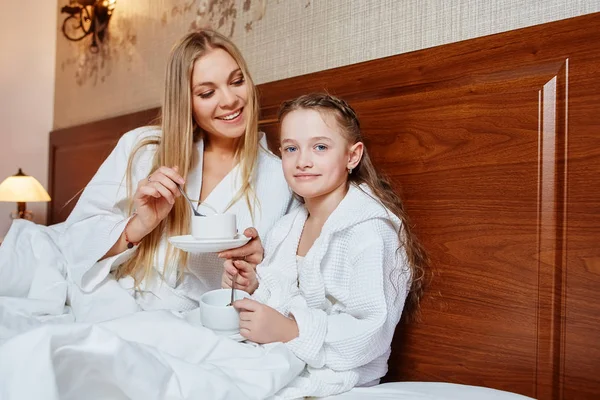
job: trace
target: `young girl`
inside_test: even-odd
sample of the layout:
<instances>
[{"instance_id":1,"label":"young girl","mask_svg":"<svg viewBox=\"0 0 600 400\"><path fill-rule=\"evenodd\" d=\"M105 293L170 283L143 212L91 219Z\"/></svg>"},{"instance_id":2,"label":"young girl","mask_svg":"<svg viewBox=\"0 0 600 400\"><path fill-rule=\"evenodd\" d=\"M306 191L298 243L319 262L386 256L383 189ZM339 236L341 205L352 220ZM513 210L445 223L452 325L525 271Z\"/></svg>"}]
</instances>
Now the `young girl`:
<instances>
[{"instance_id":1,"label":"young girl","mask_svg":"<svg viewBox=\"0 0 600 400\"><path fill-rule=\"evenodd\" d=\"M256 273L240 264L228 265L222 281L226 287L238 272L246 279L253 299L238 300L234 305L240 312L241 335L257 343L285 342L295 355L307 364L306 370L291 384L279 393L285 397L325 396L346 391L355 386L375 385L386 373L392 338L407 297L413 306L418 302L426 259L423 250L411 232L401 201L388 183L378 175L371 162L362 140L359 123L355 113L344 101L325 94L311 94L284 103L279 114L281 125L281 147L284 175L292 190L304 200L304 206L282 218L271 231L265 243L265 258Z\"/></svg>"},{"instance_id":2,"label":"young girl","mask_svg":"<svg viewBox=\"0 0 600 400\"><path fill-rule=\"evenodd\" d=\"M229 39L214 31L205 30L187 34L174 46L167 64L161 127L143 127L125 134L86 188L66 223L60 243L71 279L80 289L71 291L71 302L76 304L72 296L83 297L83 292L92 292L101 297L100 292L108 287L119 289L114 277L126 289L136 288L135 299L119 290L104 290L105 303L119 304L124 313L144 309L166 309L185 311L197 308L199 298L204 292L219 288L224 262L214 254L189 254L173 248L168 241L169 237L189 233L191 209L179 192L178 184L185 189L190 198L205 201L220 212L234 213L237 217L238 231L254 238L250 243L239 249L227 252L226 257L245 257L241 262L248 268L262 261L263 249L257 235L266 233L276 221L286 213L291 202L292 194L283 177L280 160L267 150L266 139L258 129L258 100L255 88L242 55ZM77 318L86 320L90 312L84 310Z\"/></svg>"}]
</instances>

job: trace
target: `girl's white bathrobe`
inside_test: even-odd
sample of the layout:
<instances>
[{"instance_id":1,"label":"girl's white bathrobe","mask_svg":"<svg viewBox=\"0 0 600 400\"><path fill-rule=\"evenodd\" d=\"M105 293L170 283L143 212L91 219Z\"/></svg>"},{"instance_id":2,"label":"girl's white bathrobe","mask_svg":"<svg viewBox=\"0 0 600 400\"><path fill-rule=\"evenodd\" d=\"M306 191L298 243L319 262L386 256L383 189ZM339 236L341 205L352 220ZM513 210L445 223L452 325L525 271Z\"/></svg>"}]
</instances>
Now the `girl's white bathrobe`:
<instances>
[{"instance_id":1,"label":"girl's white bathrobe","mask_svg":"<svg viewBox=\"0 0 600 400\"><path fill-rule=\"evenodd\" d=\"M126 133L86 187L76 206L66 222L64 232L60 240L61 250L66 258L69 277L76 285L70 292L71 302L82 298L98 300L74 302L85 305L73 308L76 316L79 320L103 319L102 315L88 316L98 310L98 302L111 303L121 308L117 313L127 313L139 309L166 309L186 311L197 307L199 297L207 291L220 288L224 262L215 253L189 254L187 269L183 277L177 282L175 268L165 269L164 260L168 237L163 237L153 268L153 276L143 282L139 291L133 291L133 278L125 278L116 283L110 272L131 257L135 251L135 247L118 255L99 261L119 238L128 221L127 204L127 191L125 175L128 160L135 144L144 138L161 136L160 128L152 127L142 127ZM258 201L254 206L254 222L243 196L226 210L242 184L237 166L214 188L205 201L219 211L236 214L237 228L240 233L248 227L254 226L262 238L277 220L287 212L292 202L292 194L283 176L280 159L267 150L266 140L263 133L253 182ZM199 139L196 143L193 165L186 180L186 189L190 199L199 198L202 181L203 141ZM137 182L149 176L156 148L154 144L139 149L135 156L132 171L133 190L137 187ZM115 317L114 313L108 312L106 318Z\"/></svg>"},{"instance_id":2,"label":"girl's white bathrobe","mask_svg":"<svg viewBox=\"0 0 600 400\"><path fill-rule=\"evenodd\" d=\"M351 185L347 194L326 221L320 235L304 258L297 261L296 251L308 213L304 206L285 216L271 231L265 243L266 259L258 266L259 286L253 297L287 315L293 315L299 327L299 337L286 344L296 356L307 363L307 368L294 382L279 393L284 398L307 396L325 396L346 391L355 386L376 384L386 373L392 338L411 284L411 276L404 248L400 245L398 233L401 228L400 220L372 197L366 185L357 186Z\"/></svg>"}]
</instances>

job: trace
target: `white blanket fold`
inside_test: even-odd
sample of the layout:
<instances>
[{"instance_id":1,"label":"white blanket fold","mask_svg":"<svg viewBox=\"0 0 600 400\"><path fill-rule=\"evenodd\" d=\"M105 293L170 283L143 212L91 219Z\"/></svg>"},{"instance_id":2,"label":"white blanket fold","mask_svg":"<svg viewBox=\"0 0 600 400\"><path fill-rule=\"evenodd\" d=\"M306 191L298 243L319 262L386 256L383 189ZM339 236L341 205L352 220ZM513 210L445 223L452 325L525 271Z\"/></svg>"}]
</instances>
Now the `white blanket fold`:
<instances>
[{"instance_id":1,"label":"white blanket fold","mask_svg":"<svg viewBox=\"0 0 600 400\"><path fill-rule=\"evenodd\" d=\"M248 343L239 343L225 337L218 336L206 328L192 326L182 318L167 311L142 312L100 324L62 324L46 325L17 336L0 348L0 398L9 400L30 398L43 399L182 399L269 399L299 374L305 365L281 344L261 346Z\"/></svg>"},{"instance_id":2,"label":"white blanket fold","mask_svg":"<svg viewBox=\"0 0 600 400\"><path fill-rule=\"evenodd\" d=\"M189 322L176 311L141 311L132 296L110 276L92 292L84 293L67 276L64 258L56 244L61 226L45 227L26 221L15 221L0 249L0 400L43 399L254 399L280 398L275 394L301 373L306 365L281 343L263 346L237 342L229 338L219 336L204 327Z\"/></svg>"}]
</instances>

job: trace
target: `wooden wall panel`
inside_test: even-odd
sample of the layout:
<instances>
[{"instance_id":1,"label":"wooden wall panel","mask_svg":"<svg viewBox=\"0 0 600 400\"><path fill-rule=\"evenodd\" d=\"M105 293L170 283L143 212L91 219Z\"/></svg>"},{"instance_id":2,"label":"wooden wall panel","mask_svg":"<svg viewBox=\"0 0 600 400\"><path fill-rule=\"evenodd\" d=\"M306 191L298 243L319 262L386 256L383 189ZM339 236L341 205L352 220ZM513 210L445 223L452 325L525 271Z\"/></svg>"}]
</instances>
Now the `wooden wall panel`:
<instances>
[{"instance_id":1,"label":"wooden wall panel","mask_svg":"<svg viewBox=\"0 0 600 400\"><path fill-rule=\"evenodd\" d=\"M594 29L591 24L580 27L595 33L594 37L572 41L573 51L579 56L571 56L569 62L568 109L568 130L566 150L565 183L564 237L560 244L562 249L560 261L565 269L563 285L566 294L562 300L563 313L561 322L564 328L561 334L561 393L563 399L600 399L600 114L600 44L599 25L596 19Z\"/></svg>"},{"instance_id":2,"label":"wooden wall panel","mask_svg":"<svg viewBox=\"0 0 600 400\"><path fill-rule=\"evenodd\" d=\"M49 157L49 190L52 200L48 205L47 220L48 224L55 224L65 220L75 205L80 193L88 183L104 160L111 152L121 135L132 129L156 122L160 110L156 108L77 126L54 131L50 134Z\"/></svg>"},{"instance_id":3,"label":"wooden wall panel","mask_svg":"<svg viewBox=\"0 0 600 400\"><path fill-rule=\"evenodd\" d=\"M408 211L433 260L435 274L422 305L422 322L402 325L397 332L388 379L447 381L493 387L543 399L591 399L600 397L600 350L598 346L600 307L600 242L598 169L600 164L599 105L600 15L591 15L270 83L261 87L264 119L272 120L281 101L310 91L325 90L349 100L359 114L373 160L390 176L404 196ZM276 134L277 126L273 121L268 130Z\"/></svg>"},{"instance_id":4,"label":"wooden wall panel","mask_svg":"<svg viewBox=\"0 0 600 400\"><path fill-rule=\"evenodd\" d=\"M358 112L371 156L379 167L392 178L396 189L402 194L415 229L431 256L434 273L421 307L421 321L403 322L396 332L387 380L443 381L492 387L543 399L600 399L600 350L599 343L600 291L600 44L600 14L595 14L358 64L261 85L261 128L268 133L272 150L278 148L276 113L281 101L312 91L326 90L347 99ZM157 111L147 114L137 114L52 134L51 170L55 177L50 187L55 200L61 202L88 181L102 156L120 135ZM53 213L54 223L67 217ZM71 173L79 165L81 174Z\"/></svg>"}]
</instances>

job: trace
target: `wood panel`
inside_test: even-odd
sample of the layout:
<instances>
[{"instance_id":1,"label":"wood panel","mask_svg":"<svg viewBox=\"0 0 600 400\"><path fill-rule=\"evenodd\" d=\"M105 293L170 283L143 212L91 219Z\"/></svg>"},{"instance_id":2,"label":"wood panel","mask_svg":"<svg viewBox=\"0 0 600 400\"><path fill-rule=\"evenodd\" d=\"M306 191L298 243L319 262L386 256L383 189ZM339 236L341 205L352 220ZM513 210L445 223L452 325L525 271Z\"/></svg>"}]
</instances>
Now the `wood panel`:
<instances>
[{"instance_id":1,"label":"wood panel","mask_svg":"<svg viewBox=\"0 0 600 400\"><path fill-rule=\"evenodd\" d=\"M50 135L49 152L49 190L52 200L48 205L47 219L48 224L55 224L65 220L75 205L80 193L91 179L101 164L113 149L121 135L132 129L156 122L159 112L159 108L152 109L68 128L52 131Z\"/></svg>"},{"instance_id":2,"label":"wood panel","mask_svg":"<svg viewBox=\"0 0 600 400\"><path fill-rule=\"evenodd\" d=\"M447 381L493 387L543 399L583 399L600 397L598 332L600 311L600 209L598 175L600 163L599 107L600 16L596 14L293 78L261 86L263 118L272 120L281 101L315 90L325 90L349 100L359 114L373 161L387 173L404 195L408 211L433 260L434 276L422 306L422 322L401 325L396 335L387 380ZM273 121L267 129L275 136L278 125Z\"/></svg>"},{"instance_id":3,"label":"wood panel","mask_svg":"<svg viewBox=\"0 0 600 400\"><path fill-rule=\"evenodd\" d=\"M260 85L262 128L269 136L271 148L277 149L276 113L281 101L309 92L326 90L347 99L359 113L368 148L376 165L391 177L397 190L402 194L416 231L432 257L433 275L422 304L420 322L403 322L396 332L387 380L442 381L484 386L515 392L541 399L600 399L600 351L598 340L600 309L600 44L600 14L594 14ZM138 116L128 120L117 120L51 134L51 161L55 166L50 188L54 200L60 203L89 180L101 157L121 133L143 123ZM66 218L52 205L54 222ZM75 168L79 181L67 182Z\"/></svg>"}]
</instances>

